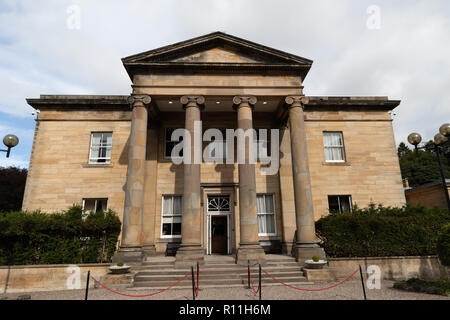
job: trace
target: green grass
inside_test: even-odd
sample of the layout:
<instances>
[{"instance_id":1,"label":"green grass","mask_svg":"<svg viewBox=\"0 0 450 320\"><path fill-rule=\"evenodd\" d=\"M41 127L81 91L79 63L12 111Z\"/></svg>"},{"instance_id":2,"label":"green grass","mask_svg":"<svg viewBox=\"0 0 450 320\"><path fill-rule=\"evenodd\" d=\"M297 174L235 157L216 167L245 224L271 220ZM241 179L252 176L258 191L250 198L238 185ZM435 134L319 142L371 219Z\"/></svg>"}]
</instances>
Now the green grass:
<instances>
[{"instance_id":1,"label":"green grass","mask_svg":"<svg viewBox=\"0 0 450 320\"><path fill-rule=\"evenodd\" d=\"M394 284L394 288L407 291L419 292L431 294L442 295L450 295L450 280L440 280L432 281L424 280L413 278L406 281L399 281Z\"/></svg>"}]
</instances>

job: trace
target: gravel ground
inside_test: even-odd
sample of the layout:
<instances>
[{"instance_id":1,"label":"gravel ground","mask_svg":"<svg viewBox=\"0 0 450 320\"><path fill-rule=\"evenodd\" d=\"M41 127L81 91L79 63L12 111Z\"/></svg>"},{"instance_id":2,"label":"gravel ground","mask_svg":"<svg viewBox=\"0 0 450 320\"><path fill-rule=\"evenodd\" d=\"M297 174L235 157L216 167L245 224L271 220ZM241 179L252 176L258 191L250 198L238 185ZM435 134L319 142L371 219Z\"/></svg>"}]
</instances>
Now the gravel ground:
<instances>
[{"instance_id":1,"label":"gravel ground","mask_svg":"<svg viewBox=\"0 0 450 320\"><path fill-rule=\"evenodd\" d=\"M296 290L282 286L263 286L262 293L262 299L273 300L363 300L363 294L360 280L349 281L337 287L325 291L309 292ZM382 287L378 290L366 290L368 300L450 300L450 297L402 291L393 288L394 282L385 280L381 282ZM110 292L102 288L98 288L89 290L89 300L192 300L192 291L189 289L171 289L157 295L143 298L137 298L121 296ZM197 300L258 300L258 296L248 289L238 287L234 288L206 288L202 289L200 288ZM66 290L64 291L56 291L0 294L0 300L14 300L23 295L30 295L32 300L84 300L85 290ZM138 290L116 286L112 286L112 288L123 293L139 295L147 294L155 291L147 290ZM322 282L306 286L308 289L317 288L322 288L335 284L333 283Z\"/></svg>"}]
</instances>

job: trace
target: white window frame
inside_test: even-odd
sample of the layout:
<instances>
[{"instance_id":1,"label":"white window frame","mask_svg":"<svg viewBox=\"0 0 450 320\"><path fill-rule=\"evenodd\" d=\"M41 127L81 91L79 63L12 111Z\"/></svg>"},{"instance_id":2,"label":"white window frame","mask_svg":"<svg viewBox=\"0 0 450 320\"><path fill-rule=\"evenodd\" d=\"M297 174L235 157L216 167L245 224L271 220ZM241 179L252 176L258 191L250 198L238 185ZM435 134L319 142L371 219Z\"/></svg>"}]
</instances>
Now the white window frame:
<instances>
[{"instance_id":1,"label":"white window frame","mask_svg":"<svg viewBox=\"0 0 450 320\"><path fill-rule=\"evenodd\" d=\"M263 196L265 197L270 196L272 197L273 207L273 213L263 213L257 212L257 216L262 215L273 215L274 225L274 233L260 233L258 227L258 236L276 236L277 234L276 214L275 199L275 195L270 193L266 193L266 194L261 193L256 195L259 196ZM258 212L258 207L257 210Z\"/></svg>"},{"instance_id":2,"label":"white window frame","mask_svg":"<svg viewBox=\"0 0 450 320\"><path fill-rule=\"evenodd\" d=\"M339 213L343 213L342 207L341 204L341 197L348 197L350 206L350 212L352 212L353 206L352 196L350 195L329 195L327 196L328 204L328 210L330 214L331 212L329 204L329 197L337 197L339 209Z\"/></svg>"},{"instance_id":3,"label":"white window frame","mask_svg":"<svg viewBox=\"0 0 450 320\"><path fill-rule=\"evenodd\" d=\"M325 162L328 163L345 163L346 161L346 156L344 139L343 132L341 131L323 131L323 138L324 150ZM328 133L337 133L341 135L342 145L338 146L325 145L325 135ZM344 159L342 160L329 160L327 159L326 150L328 148L338 148L342 149Z\"/></svg>"},{"instance_id":4,"label":"white window frame","mask_svg":"<svg viewBox=\"0 0 450 320\"><path fill-rule=\"evenodd\" d=\"M94 208L97 208L97 201L101 201L106 200L106 206L105 211L109 210L108 209L108 198L83 198L82 201L82 212L85 213L85 206L86 200L94 200Z\"/></svg>"},{"instance_id":5,"label":"white window frame","mask_svg":"<svg viewBox=\"0 0 450 320\"><path fill-rule=\"evenodd\" d=\"M173 194L165 194L167 195L162 195L161 216L160 239L171 239L180 238L182 237L181 233L180 235L163 235L163 230L164 218L172 217L182 217L183 211L183 198L181 195ZM174 214L170 216L164 216L164 198L167 197L180 197L181 199L182 207L182 211L180 215L176 214ZM172 204L173 206L173 202L172 200Z\"/></svg>"},{"instance_id":6,"label":"white window frame","mask_svg":"<svg viewBox=\"0 0 450 320\"><path fill-rule=\"evenodd\" d=\"M89 158L88 162L89 164L102 165L109 164L111 163L112 150L112 146L113 132L109 131L104 131L106 132L91 132L91 137L89 154ZM95 134L102 134L100 135L107 134L111 134L111 145L107 145L103 146L102 145L98 146L99 150L101 148L106 148L107 151L109 147L110 154L111 156L108 158L100 158L96 157L94 158L92 154L93 148L93 138ZM98 162L99 159L105 159L105 162Z\"/></svg>"}]
</instances>

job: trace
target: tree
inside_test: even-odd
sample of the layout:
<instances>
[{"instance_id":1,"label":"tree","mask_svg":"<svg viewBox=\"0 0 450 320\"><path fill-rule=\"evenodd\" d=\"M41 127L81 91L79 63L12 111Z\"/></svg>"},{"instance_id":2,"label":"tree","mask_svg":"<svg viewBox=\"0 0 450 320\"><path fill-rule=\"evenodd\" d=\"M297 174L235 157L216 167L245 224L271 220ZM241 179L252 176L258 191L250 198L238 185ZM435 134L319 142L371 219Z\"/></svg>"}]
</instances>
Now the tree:
<instances>
[{"instance_id":1,"label":"tree","mask_svg":"<svg viewBox=\"0 0 450 320\"><path fill-rule=\"evenodd\" d=\"M0 211L15 211L21 209L25 186L27 174L27 169L23 169L15 167L0 167Z\"/></svg>"},{"instance_id":2,"label":"tree","mask_svg":"<svg viewBox=\"0 0 450 320\"><path fill-rule=\"evenodd\" d=\"M435 152L434 142L430 141L425 144L425 149L414 152L407 147L404 143L401 143L398 148L398 152L401 171L403 179L407 178L410 186L415 187L428 183L441 181L439 166L437 160L437 156ZM445 176L450 178L450 162L445 160L450 158L449 148L445 147L441 149L442 151L441 158Z\"/></svg>"},{"instance_id":3,"label":"tree","mask_svg":"<svg viewBox=\"0 0 450 320\"><path fill-rule=\"evenodd\" d=\"M406 144L402 142L399 144L398 151L398 155L399 159L403 157L405 155L412 152L406 145Z\"/></svg>"}]
</instances>

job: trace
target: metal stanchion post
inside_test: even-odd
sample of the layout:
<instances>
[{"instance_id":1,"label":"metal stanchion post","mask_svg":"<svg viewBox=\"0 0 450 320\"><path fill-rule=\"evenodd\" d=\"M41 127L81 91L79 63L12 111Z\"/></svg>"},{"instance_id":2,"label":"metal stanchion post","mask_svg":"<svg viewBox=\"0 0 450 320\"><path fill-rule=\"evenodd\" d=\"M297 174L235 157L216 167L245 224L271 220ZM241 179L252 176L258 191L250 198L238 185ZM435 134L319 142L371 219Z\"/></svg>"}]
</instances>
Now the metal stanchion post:
<instances>
[{"instance_id":1,"label":"metal stanchion post","mask_svg":"<svg viewBox=\"0 0 450 320\"><path fill-rule=\"evenodd\" d=\"M192 287L193 299L195 302L195 278L193 266L191 266L191 271L192 283Z\"/></svg>"},{"instance_id":2,"label":"metal stanchion post","mask_svg":"<svg viewBox=\"0 0 450 320\"><path fill-rule=\"evenodd\" d=\"M360 274L362 286L364 296L364 300L367 300L365 288L364 281L364 279L362 271L361 265L359 265Z\"/></svg>"},{"instance_id":3,"label":"metal stanchion post","mask_svg":"<svg viewBox=\"0 0 450 320\"><path fill-rule=\"evenodd\" d=\"M262 292L261 277L261 264L259 264L259 300L261 300Z\"/></svg>"},{"instance_id":4,"label":"metal stanchion post","mask_svg":"<svg viewBox=\"0 0 450 320\"><path fill-rule=\"evenodd\" d=\"M252 288L251 287L250 280L250 260L248 260L248 289Z\"/></svg>"},{"instance_id":5,"label":"metal stanchion post","mask_svg":"<svg viewBox=\"0 0 450 320\"><path fill-rule=\"evenodd\" d=\"M87 277L86 287L85 294L85 300L88 300L89 283L90 277L90 270L88 270Z\"/></svg>"}]
</instances>

